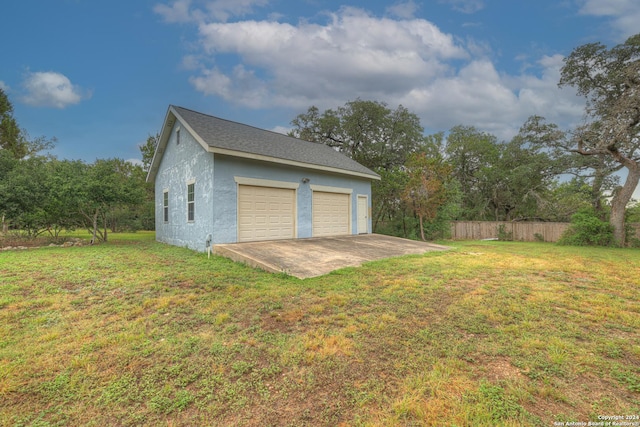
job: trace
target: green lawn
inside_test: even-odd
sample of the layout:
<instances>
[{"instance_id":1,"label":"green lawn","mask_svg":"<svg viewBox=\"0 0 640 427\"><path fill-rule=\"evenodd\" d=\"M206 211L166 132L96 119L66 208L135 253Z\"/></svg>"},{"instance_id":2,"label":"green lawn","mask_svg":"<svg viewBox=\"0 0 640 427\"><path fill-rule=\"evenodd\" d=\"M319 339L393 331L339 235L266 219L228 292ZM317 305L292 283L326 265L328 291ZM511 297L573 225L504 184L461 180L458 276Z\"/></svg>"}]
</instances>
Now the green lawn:
<instances>
[{"instance_id":1,"label":"green lawn","mask_svg":"<svg viewBox=\"0 0 640 427\"><path fill-rule=\"evenodd\" d=\"M450 243L455 250L381 261L307 280L265 273L227 260L153 242L149 234L113 235L109 244L66 248L50 248L0 252L0 426L107 425L144 425L475 426L549 426L562 421L598 421L598 415L640 415L640 250L561 247L542 243L483 242Z\"/></svg>"}]
</instances>

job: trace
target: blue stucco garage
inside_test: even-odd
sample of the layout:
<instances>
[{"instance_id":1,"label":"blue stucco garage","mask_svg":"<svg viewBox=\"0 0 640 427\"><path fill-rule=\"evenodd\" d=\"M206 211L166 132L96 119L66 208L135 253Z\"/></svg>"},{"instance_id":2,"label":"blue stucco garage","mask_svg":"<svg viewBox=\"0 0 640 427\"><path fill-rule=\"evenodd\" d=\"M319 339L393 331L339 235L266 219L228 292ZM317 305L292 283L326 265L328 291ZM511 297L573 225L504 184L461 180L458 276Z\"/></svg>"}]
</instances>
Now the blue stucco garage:
<instances>
[{"instance_id":1,"label":"blue stucco garage","mask_svg":"<svg viewBox=\"0 0 640 427\"><path fill-rule=\"evenodd\" d=\"M371 233L371 181L380 179L377 174L326 145L306 141L175 106L169 106L147 180L155 184L156 236L158 241L203 251L211 244L362 234Z\"/></svg>"}]
</instances>

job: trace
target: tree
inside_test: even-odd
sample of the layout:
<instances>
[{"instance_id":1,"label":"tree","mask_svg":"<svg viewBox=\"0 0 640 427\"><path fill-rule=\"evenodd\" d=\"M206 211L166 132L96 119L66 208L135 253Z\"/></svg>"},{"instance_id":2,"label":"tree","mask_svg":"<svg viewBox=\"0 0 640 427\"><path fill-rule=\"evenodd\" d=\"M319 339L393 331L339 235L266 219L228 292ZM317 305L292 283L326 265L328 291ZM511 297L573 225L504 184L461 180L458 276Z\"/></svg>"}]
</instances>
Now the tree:
<instances>
[{"instance_id":1,"label":"tree","mask_svg":"<svg viewBox=\"0 0 640 427\"><path fill-rule=\"evenodd\" d=\"M46 229L44 207L48 198L48 189L49 183L46 163L47 159L41 156L34 156L23 160L14 159L12 167L8 168L0 180L0 204L3 216L16 227L27 232L30 237L35 237ZM9 162L3 162L6 166Z\"/></svg>"},{"instance_id":2,"label":"tree","mask_svg":"<svg viewBox=\"0 0 640 427\"><path fill-rule=\"evenodd\" d=\"M79 190L81 205L79 209L87 227L92 234L91 243L96 242L98 238L106 242L108 238L108 215L120 206L135 206L142 202L144 195L144 189L135 178L134 173L135 168L132 164L121 159L98 159L86 168L80 180L83 184ZM102 230L99 229L98 219L102 219Z\"/></svg>"},{"instance_id":3,"label":"tree","mask_svg":"<svg viewBox=\"0 0 640 427\"><path fill-rule=\"evenodd\" d=\"M13 106L4 92L2 88L0 88L0 148L6 150L12 154L15 159L20 159L26 156L27 152L27 145L21 131L13 115Z\"/></svg>"},{"instance_id":4,"label":"tree","mask_svg":"<svg viewBox=\"0 0 640 427\"><path fill-rule=\"evenodd\" d=\"M416 153L411 155L406 164L408 178L405 189L402 194L402 198L412 210L419 219L420 236L423 241L426 240L424 229L424 222L435 220L439 209L446 203L448 194L446 182L449 180L451 173L451 167L435 158L430 158L424 153Z\"/></svg>"},{"instance_id":5,"label":"tree","mask_svg":"<svg viewBox=\"0 0 640 427\"><path fill-rule=\"evenodd\" d=\"M1 87L0 90L0 149L9 151L15 159L21 159L52 148L56 138L49 140L44 137L40 137L30 140L27 132L19 127L13 115L13 106Z\"/></svg>"},{"instance_id":6,"label":"tree","mask_svg":"<svg viewBox=\"0 0 640 427\"><path fill-rule=\"evenodd\" d=\"M494 187L494 177L490 172L497 164L500 153L497 138L490 134L479 131L474 127L458 125L454 127L449 131L444 150L447 159L453 167L453 175L457 180L463 193L462 200L462 209L460 215L463 219L488 219L493 211L490 205Z\"/></svg>"},{"instance_id":7,"label":"tree","mask_svg":"<svg viewBox=\"0 0 640 427\"><path fill-rule=\"evenodd\" d=\"M590 182L590 192L591 204L595 212L602 220L606 216L603 204L604 194L611 191L618 185L619 177L615 174L623 167L608 156L603 155L583 156L573 151L574 141L570 132L563 131L555 124L546 122L545 118L535 115L528 118L520 130L519 135L527 140L532 146L545 151L550 159L554 163L558 173L571 175L580 181Z\"/></svg>"},{"instance_id":8,"label":"tree","mask_svg":"<svg viewBox=\"0 0 640 427\"><path fill-rule=\"evenodd\" d=\"M383 168L387 170L403 165L410 154L418 150L423 140L423 130L417 116L400 105L396 110L389 109L386 104L374 101L354 100L335 110L329 109L322 113L313 105L305 114L301 114L292 120L293 129L289 135L306 140L325 144L333 147L372 170Z\"/></svg>"},{"instance_id":9,"label":"tree","mask_svg":"<svg viewBox=\"0 0 640 427\"><path fill-rule=\"evenodd\" d=\"M145 172L148 172L151 166L157 145L159 141L160 135L156 134L157 135L149 135L145 143L138 146L141 152L143 165L142 167Z\"/></svg>"},{"instance_id":10,"label":"tree","mask_svg":"<svg viewBox=\"0 0 640 427\"><path fill-rule=\"evenodd\" d=\"M614 238L617 244L625 245L625 210L640 179L640 33L627 39L624 43L608 49L600 43L594 43L583 45L575 49L564 61L559 86L576 86L579 95L586 97L587 101L586 112L588 123L576 130L572 151L585 156L601 156L612 159L627 171L627 176L624 183L612 192L610 223L614 230Z\"/></svg>"}]
</instances>

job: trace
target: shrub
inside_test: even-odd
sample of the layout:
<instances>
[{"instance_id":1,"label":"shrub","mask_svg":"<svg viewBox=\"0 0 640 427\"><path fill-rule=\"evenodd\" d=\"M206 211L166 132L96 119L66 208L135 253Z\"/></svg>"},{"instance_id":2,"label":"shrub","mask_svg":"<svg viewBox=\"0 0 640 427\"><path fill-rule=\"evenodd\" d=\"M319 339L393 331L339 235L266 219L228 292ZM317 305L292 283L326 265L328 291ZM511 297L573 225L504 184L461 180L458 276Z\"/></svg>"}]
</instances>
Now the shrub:
<instances>
[{"instance_id":1,"label":"shrub","mask_svg":"<svg viewBox=\"0 0 640 427\"><path fill-rule=\"evenodd\" d=\"M498 240L503 241L513 241L513 233L512 231L508 231L507 232L506 227L503 223L502 225L498 226L497 230L498 236Z\"/></svg>"},{"instance_id":2,"label":"shrub","mask_svg":"<svg viewBox=\"0 0 640 427\"><path fill-rule=\"evenodd\" d=\"M562 245L587 246L614 246L615 242L613 235L613 227L607 222L600 220L592 209L582 210L572 216L571 225L563 234L558 242Z\"/></svg>"}]
</instances>

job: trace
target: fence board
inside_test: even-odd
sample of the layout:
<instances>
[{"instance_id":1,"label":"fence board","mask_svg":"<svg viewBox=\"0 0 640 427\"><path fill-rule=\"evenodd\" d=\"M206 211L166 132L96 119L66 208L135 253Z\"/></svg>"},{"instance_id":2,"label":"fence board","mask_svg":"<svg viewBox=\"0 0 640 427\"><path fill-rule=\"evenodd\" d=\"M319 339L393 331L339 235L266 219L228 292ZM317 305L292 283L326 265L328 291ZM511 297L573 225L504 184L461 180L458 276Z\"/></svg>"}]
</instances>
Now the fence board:
<instances>
[{"instance_id":1,"label":"fence board","mask_svg":"<svg viewBox=\"0 0 640 427\"><path fill-rule=\"evenodd\" d=\"M455 240L477 240L498 238L501 225L505 233L510 234L512 240L521 241L537 241L554 242L558 241L563 233L570 225L569 223L553 222L503 222L481 221L451 221L451 238ZM629 224L635 231L635 235L640 238L640 223Z\"/></svg>"},{"instance_id":2,"label":"fence board","mask_svg":"<svg viewBox=\"0 0 640 427\"><path fill-rule=\"evenodd\" d=\"M500 227L506 234L510 235L512 240L521 241L538 241L553 242L557 241L570 224L566 223L550 222L501 222L479 221L455 221L451 223L451 237L455 240L477 240L498 238Z\"/></svg>"}]
</instances>

